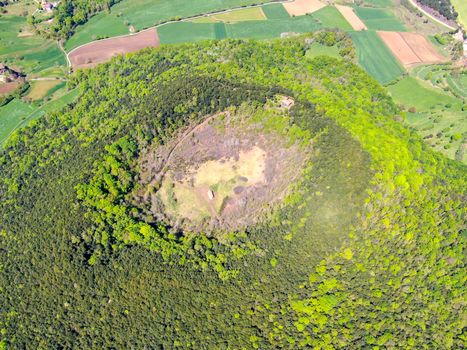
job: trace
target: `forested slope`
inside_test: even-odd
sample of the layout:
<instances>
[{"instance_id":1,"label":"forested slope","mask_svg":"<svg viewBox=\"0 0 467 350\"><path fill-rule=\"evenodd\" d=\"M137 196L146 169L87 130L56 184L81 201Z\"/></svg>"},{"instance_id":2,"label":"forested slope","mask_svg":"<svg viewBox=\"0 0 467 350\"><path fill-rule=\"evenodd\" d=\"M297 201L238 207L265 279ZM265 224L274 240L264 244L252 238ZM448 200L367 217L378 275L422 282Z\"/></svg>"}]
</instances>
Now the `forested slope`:
<instances>
[{"instance_id":1,"label":"forested slope","mask_svg":"<svg viewBox=\"0 0 467 350\"><path fill-rule=\"evenodd\" d=\"M205 349L272 348L398 348L457 349L463 347L465 212L466 169L462 164L446 159L428 149L419 137L401 125L403 116L381 86L354 64L326 57L306 58L305 53L310 41L304 36L281 41L263 42L233 40L167 47L118 58L93 70L78 73L73 82L82 90L80 99L67 110L43 117L28 128L13 135L0 155L0 296L1 344L6 348L184 348ZM227 232L224 240L202 234L174 233L164 223L147 221L131 203L131 191L137 184L138 167L134 160L152 143L163 145L181 128L217 112L245 103L258 107L277 93L293 96L297 102L289 114L294 125L311 134L314 152L292 192L265 222L241 232Z\"/></svg>"}]
</instances>

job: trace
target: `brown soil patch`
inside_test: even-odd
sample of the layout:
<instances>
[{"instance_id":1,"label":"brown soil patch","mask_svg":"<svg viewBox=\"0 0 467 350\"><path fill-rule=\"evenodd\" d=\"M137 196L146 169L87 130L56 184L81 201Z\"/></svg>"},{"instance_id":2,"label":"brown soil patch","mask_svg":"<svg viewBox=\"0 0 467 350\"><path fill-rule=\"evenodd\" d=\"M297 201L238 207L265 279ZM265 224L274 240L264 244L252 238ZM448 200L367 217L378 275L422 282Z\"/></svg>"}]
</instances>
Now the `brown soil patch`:
<instances>
[{"instance_id":1,"label":"brown soil patch","mask_svg":"<svg viewBox=\"0 0 467 350\"><path fill-rule=\"evenodd\" d=\"M367 28L363 21L358 17L351 7L340 5L335 5L338 10L349 23L352 27L353 29L357 31L366 30Z\"/></svg>"},{"instance_id":2,"label":"brown soil patch","mask_svg":"<svg viewBox=\"0 0 467 350\"><path fill-rule=\"evenodd\" d=\"M141 161L143 192L136 200L141 203L149 203L151 213L155 219L168 222L177 229L193 231L208 231L219 228L228 230L244 228L261 220L286 194L290 184L294 182L300 174L303 164L309 153L306 147L290 143L287 138L270 131L265 131L260 124L246 122L242 117L226 112L212 116L194 128L190 128L171 144L158 148L155 152L145 155Z\"/></svg>"},{"instance_id":3,"label":"brown soil patch","mask_svg":"<svg viewBox=\"0 0 467 350\"><path fill-rule=\"evenodd\" d=\"M287 12L292 16L298 16L305 15L309 13L312 13L326 6L326 4L318 0L295 0L295 1L283 4Z\"/></svg>"},{"instance_id":4,"label":"brown soil patch","mask_svg":"<svg viewBox=\"0 0 467 350\"><path fill-rule=\"evenodd\" d=\"M404 66L409 67L418 64L423 64L442 63L447 61L448 59L437 52L434 46L421 34L405 32L392 32L378 31L378 34L385 43L397 58Z\"/></svg>"},{"instance_id":5,"label":"brown soil patch","mask_svg":"<svg viewBox=\"0 0 467 350\"><path fill-rule=\"evenodd\" d=\"M96 66L97 64L109 61L113 56L137 51L147 47L156 47L160 45L159 37L155 28L127 36L95 41L80 47L70 52L69 57L72 67L76 69L79 68L86 68Z\"/></svg>"},{"instance_id":6,"label":"brown soil patch","mask_svg":"<svg viewBox=\"0 0 467 350\"><path fill-rule=\"evenodd\" d=\"M14 81L16 82L2 83L0 83L0 95L6 95L12 92L13 91L18 87L19 83L19 82Z\"/></svg>"}]
</instances>

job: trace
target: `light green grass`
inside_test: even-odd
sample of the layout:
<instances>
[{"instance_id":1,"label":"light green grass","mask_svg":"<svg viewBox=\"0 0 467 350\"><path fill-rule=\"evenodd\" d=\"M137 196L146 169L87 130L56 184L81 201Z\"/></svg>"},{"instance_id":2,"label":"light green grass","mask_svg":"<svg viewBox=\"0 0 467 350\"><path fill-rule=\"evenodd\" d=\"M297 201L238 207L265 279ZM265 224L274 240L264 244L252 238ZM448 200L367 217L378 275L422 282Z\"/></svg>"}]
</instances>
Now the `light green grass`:
<instances>
[{"instance_id":1,"label":"light green grass","mask_svg":"<svg viewBox=\"0 0 467 350\"><path fill-rule=\"evenodd\" d=\"M33 110L32 106L18 99L14 99L9 103L7 105L0 107L0 145L4 143L9 136L26 118Z\"/></svg>"},{"instance_id":2,"label":"light green grass","mask_svg":"<svg viewBox=\"0 0 467 350\"><path fill-rule=\"evenodd\" d=\"M230 12L214 15L212 16L215 20L223 22L236 22L256 20L265 20L266 16L265 15L260 7L253 7L255 8L250 8L235 10Z\"/></svg>"},{"instance_id":3,"label":"light green grass","mask_svg":"<svg viewBox=\"0 0 467 350\"><path fill-rule=\"evenodd\" d=\"M48 40L36 35L25 37L18 37L19 32L26 24L26 19L22 17L9 16L7 17L4 16L0 18L0 62L18 67L27 73L37 73L50 68L66 65L66 59L63 53L59 48L56 42Z\"/></svg>"},{"instance_id":4,"label":"light green grass","mask_svg":"<svg viewBox=\"0 0 467 350\"><path fill-rule=\"evenodd\" d=\"M15 99L5 106L0 107L0 146L4 143L13 132L27 125L31 121L51 112L57 111L76 100L79 94L79 90L75 89L66 93L62 96L43 105L35 109L32 105L24 103L21 100Z\"/></svg>"},{"instance_id":5,"label":"light green grass","mask_svg":"<svg viewBox=\"0 0 467 350\"><path fill-rule=\"evenodd\" d=\"M125 19L121 17L117 17L115 11L110 14L103 12L93 17L84 25L77 28L74 35L65 43L65 49L69 51L79 46L103 37L110 37L129 34L129 28L124 23Z\"/></svg>"},{"instance_id":6,"label":"light green grass","mask_svg":"<svg viewBox=\"0 0 467 350\"><path fill-rule=\"evenodd\" d=\"M225 25L222 23L202 23L180 22L175 23L171 23L158 28L158 32L161 44L171 44L193 42L204 40L208 40L221 39L225 38Z\"/></svg>"},{"instance_id":7,"label":"light green grass","mask_svg":"<svg viewBox=\"0 0 467 350\"><path fill-rule=\"evenodd\" d=\"M31 86L29 91L26 97L32 100L38 100L42 99L48 95L50 90L54 89L57 85L61 83L61 81L57 80L43 80L39 81L32 81L30 84Z\"/></svg>"},{"instance_id":8,"label":"light green grass","mask_svg":"<svg viewBox=\"0 0 467 350\"><path fill-rule=\"evenodd\" d=\"M463 102L439 89L432 87L427 83L413 77L405 77L395 84L387 87L389 91L396 102L402 104L408 108L415 107L419 112L444 109L452 111L460 111Z\"/></svg>"},{"instance_id":9,"label":"light green grass","mask_svg":"<svg viewBox=\"0 0 467 350\"><path fill-rule=\"evenodd\" d=\"M392 0L364 0L364 3L373 7L380 8L389 8L393 6L394 6L394 4Z\"/></svg>"},{"instance_id":10,"label":"light green grass","mask_svg":"<svg viewBox=\"0 0 467 350\"><path fill-rule=\"evenodd\" d=\"M317 11L312 13L312 17L318 20L324 28L337 28L346 31L352 30L351 26L338 10L333 6L327 6Z\"/></svg>"},{"instance_id":11,"label":"light green grass","mask_svg":"<svg viewBox=\"0 0 467 350\"><path fill-rule=\"evenodd\" d=\"M260 21L253 21L226 25L227 35L230 38L241 38L264 39L280 37L281 34L286 32L303 33L314 31L322 28L321 24L312 16L301 16L297 17L289 17L288 19Z\"/></svg>"},{"instance_id":12,"label":"light green grass","mask_svg":"<svg viewBox=\"0 0 467 350\"><path fill-rule=\"evenodd\" d=\"M458 20L464 28L465 29L467 29L467 1L463 0L451 0L451 4L453 5L455 9L458 13Z\"/></svg>"},{"instance_id":13,"label":"light green grass","mask_svg":"<svg viewBox=\"0 0 467 350\"><path fill-rule=\"evenodd\" d=\"M266 0L192 0L188 1L184 0L123 0L112 7L110 15L106 13L102 13L94 17L84 25L77 28L75 33L68 41L65 46L68 51L80 45L84 44L93 40L93 36L112 36L125 34L129 33L126 24L134 26L137 30L148 28L169 20L177 18L185 18L206 13L242 6L266 2Z\"/></svg>"},{"instance_id":14,"label":"light green grass","mask_svg":"<svg viewBox=\"0 0 467 350\"><path fill-rule=\"evenodd\" d=\"M267 18L272 20L277 19L286 19L290 17L290 16L282 4L269 4L271 5L266 5L262 7L263 11Z\"/></svg>"},{"instance_id":15,"label":"light green grass","mask_svg":"<svg viewBox=\"0 0 467 350\"><path fill-rule=\"evenodd\" d=\"M395 16L390 10L386 9L380 9L368 8L356 7L355 11L357 15L365 24L369 30L396 31L406 31L405 27Z\"/></svg>"},{"instance_id":16,"label":"light green grass","mask_svg":"<svg viewBox=\"0 0 467 350\"><path fill-rule=\"evenodd\" d=\"M326 46L321 44L317 42L314 42L306 52L306 56L312 58L319 56L328 56L338 58L342 58L339 53L339 49L336 45L332 46Z\"/></svg>"},{"instance_id":17,"label":"light green grass","mask_svg":"<svg viewBox=\"0 0 467 350\"><path fill-rule=\"evenodd\" d=\"M390 51L374 31L359 31L350 33L356 47L358 60L361 66L372 76L381 83L384 84L389 83L404 73L404 70Z\"/></svg>"}]
</instances>

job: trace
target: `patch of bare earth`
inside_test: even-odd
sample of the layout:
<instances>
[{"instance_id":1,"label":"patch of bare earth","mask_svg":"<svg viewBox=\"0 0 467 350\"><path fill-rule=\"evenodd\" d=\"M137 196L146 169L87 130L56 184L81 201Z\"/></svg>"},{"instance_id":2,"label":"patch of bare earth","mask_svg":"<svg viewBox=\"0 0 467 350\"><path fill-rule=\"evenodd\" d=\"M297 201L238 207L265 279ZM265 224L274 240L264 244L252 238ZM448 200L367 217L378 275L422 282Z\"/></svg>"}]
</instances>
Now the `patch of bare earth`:
<instances>
[{"instance_id":1,"label":"patch of bare earth","mask_svg":"<svg viewBox=\"0 0 467 350\"><path fill-rule=\"evenodd\" d=\"M267 216L275 205L280 202L287 193L290 185L296 181L311 150L311 146L305 146L293 143L284 136L263 129L261 125L248 122L225 112L207 118L203 123L185 130L176 140L145 155L140 161L142 170L141 175L143 189L136 201L149 204L151 214L155 219L167 222L177 229L192 231L233 230L241 229L256 223Z\"/></svg>"},{"instance_id":2,"label":"patch of bare earth","mask_svg":"<svg viewBox=\"0 0 467 350\"><path fill-rule=\"evenodd\" d=\"M418 64L429 64L446 62L448 59L437 52L436 48L422 35L416 33L404 32L394 32L378 31L378 34L384 42L390 49L396 57L406 68Z\"/></svg>"},{"instance_id":3,"label":"patch of bare earth","mask_svg":"<svg viewBox=\"0 0 467 350\"><path fill-rule=\"evenodd\" d=\"M284 3L283 5L287 12L292 16L298 16L305 15L309 13L312 13L326 6L326 4L318 0L296 0L292 2Z\"/></svg>"},{"instance_id":4,"label":"patch of bare earth","mask_svg":"<svg viewBox=\"0 0 467 350\"><path fill-rule=\"evenodd\" d=\"M14 81L16 82L0 83L0 95L6 95L10 93L16 89L18 87L19 83L20 82Z\"/></svg>"},{"instance_id":5,"label":"patch of bare earth","mask_svg":"<svg viewBox=\"0 0 467 350\"><path fill-rule=\"evenodd\" d=\"M116 55L135 52L147 47L158 47L160 43L157 31L154 27L153 29L143 31L139 33L115 38L99 40L79 47L70 52L69 57L73 69L93 67L100 63L106 62Z\"/></svg>"},{"instance_id":6,"label":"patch of bare earth","mask_svg":"<svg viewBox=\"0 0 467 350\"><path fill-rule=\"evenodd\" d=\"M360 19L351 7L340 5L335 5L335 6L345 19L347 20L354 30L360 31L362 30L366 30L367 28L363 21Z\"/></svg>"}]
</instances>

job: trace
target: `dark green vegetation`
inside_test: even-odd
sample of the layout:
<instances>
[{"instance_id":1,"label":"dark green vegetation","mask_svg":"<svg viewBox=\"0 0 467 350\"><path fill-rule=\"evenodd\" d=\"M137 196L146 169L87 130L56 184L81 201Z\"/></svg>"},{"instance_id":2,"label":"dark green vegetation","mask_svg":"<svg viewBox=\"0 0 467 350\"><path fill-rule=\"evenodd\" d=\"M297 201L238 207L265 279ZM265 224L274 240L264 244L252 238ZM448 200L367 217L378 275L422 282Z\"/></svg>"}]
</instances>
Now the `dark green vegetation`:
<instances>
[{"instance_id":1,"label":"dark green vegetation","mask_svg":"<svg viewBox=\"0 0 467 350\"><path fill-rule=\"evenodd\" d=\"M376 32L372 31L362 31L358 32L352 32L351 35L356 47L358 61L367 72L382 84L385 84L395 80L404 73L404 69L398 62L386 45L383 42Z\"/></svg>"},{"instance_id":2,"label":"dark green vegetation","mask_svg":"<svg viewBox=\"0 0 467 350\"><path fill-rule=\"evenodd\" d=\"M354 64L326 57L308 59L304 53L310 48L303 37L268 43L229 41L164 47L114 59L111 63L78 74L74 81L83 91L73 106L61 112L48 114L12 138L0 156L0 266L0 311L2 346L9 348L147 348L235 349L240 348L368 348L383 347L455 349L463 347L462 320L464 277L464 211L462 193L466 186L465 167L433 152L412 132L401 125L401 113L380 85ZM135 158L151 144L166 143L182 125L244 102L258 107L277 92L295 97L296 104L289 113L294 126L311 133L314 152L294 190L268 220L243 232L227 232L223 241L201 234L174 233L162 223L143 217L127 195L138 185Z\"/></svg>"},{"instance_id":3,"label":"dark green vegetation","mask_svg":"<svg viewBox=\"0 0 467 350\"><path fill-rule=\"evenodd\" d=\"M448 19L453 20L457 18L458 14L454 8L453 7L450 0L419 0L421 4L422 4L431 8L435 10Z\"/></svg>"}]
</instances>

